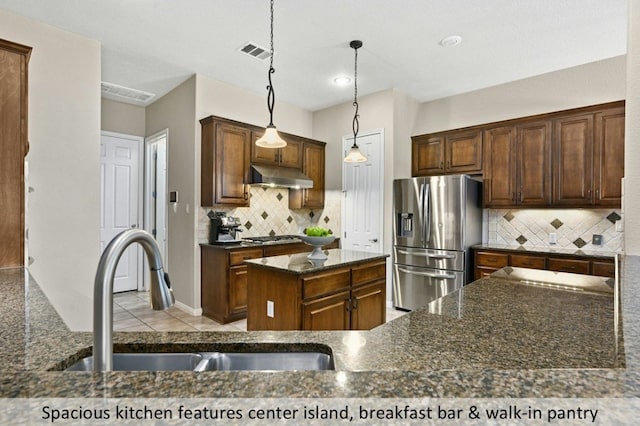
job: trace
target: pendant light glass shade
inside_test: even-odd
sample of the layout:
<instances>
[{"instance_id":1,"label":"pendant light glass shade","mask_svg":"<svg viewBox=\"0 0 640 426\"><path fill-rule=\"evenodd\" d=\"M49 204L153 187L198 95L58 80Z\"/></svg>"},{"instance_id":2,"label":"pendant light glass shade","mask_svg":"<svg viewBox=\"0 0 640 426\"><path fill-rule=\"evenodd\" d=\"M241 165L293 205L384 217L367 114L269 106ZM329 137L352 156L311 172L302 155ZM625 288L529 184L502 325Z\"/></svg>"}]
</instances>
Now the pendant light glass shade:
<instances>
[{"instance_id":1,"label":"pendant light glass shade","mask_svg":"<svg viewBox=\"0 0 640 426\"><path fill-rule=\"evenodd\" d=\"M266 129L265 133L255 142L256 146L267 148L281 148L286 146L287 144L279 135L275 126L269 125Z\"/></svg>"},{"instance_id":2,"label":"pendant light glass shade","mask_svg":"<svg viewBox=\"0 0 640 426\"><path fill-rule=\"evenodd\" d=\"M349 152L343 161L347 163L355 163L366 162L367 158L360 150L357 144L357 136L359 129L359 116L358 112L359 106L357 100L357 49L363 46L361 40L354 40L350 42L350 47L354 49L355 55L354 78L354 100L353 105L355 108L355 112L352 123L353 131L353 144Z\"/></svg>"},{"instance_id":3,"label":"pendant light glass shade","mask_svg":"<svg viewBox=\"0 0 640 426\"><path fill-rule=\"evenodd\" d=\"M358 146L354 144L349 151L348 155L344 158L344 162L349 163L367 162L367 159L361 152Z\"/></svg>"}]
</instances>

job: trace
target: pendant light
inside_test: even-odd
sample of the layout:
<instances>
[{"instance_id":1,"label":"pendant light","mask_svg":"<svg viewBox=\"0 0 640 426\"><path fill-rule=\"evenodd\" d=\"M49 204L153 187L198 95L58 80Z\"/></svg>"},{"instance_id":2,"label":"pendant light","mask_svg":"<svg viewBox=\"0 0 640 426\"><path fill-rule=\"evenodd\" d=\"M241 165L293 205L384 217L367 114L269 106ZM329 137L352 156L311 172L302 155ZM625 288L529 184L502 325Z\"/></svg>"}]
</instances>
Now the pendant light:
<instances>
[{"instance_id":1,"label":"pendant light","mask_svg":"<svg viewBox=\"0 0 640 426\"><path fill-rule=\"evenodd\" d=\"M273 123L273 112L275 101L275 94L272 82L272 74L276 72L273 66L274 49L273 36L273 24L274 20L273 16L274 6L274 0L270 0L270 11L271 15L270 22L270 65L268 73L268 81L269 83L267 87L268 93L267 100L267 104L270 116L270 120L269 124L266 128L264 135L256 141L256 146L267 148L281 148L286 146L287 144L279 135L275 126Z\"/></svg>"},{"instance_id":2,"label":"pendant light","mask_svg":"<svg viewBox=\"0 0 640 426\"><path fill-rule=\"evenodd\" d=\"M353 144L348 154L344 159L344 162L350 163L359 162L366 162L367 158L363 155L358 146L356 141L359 128L359 120L357 94L357 50L364 44L359 40L354 40L350 42L350 47L354 49L355 54L354 85L354 100L353 104L355 107L355 112L352 124L353 132Z\"/></svg>"}]
</instances>

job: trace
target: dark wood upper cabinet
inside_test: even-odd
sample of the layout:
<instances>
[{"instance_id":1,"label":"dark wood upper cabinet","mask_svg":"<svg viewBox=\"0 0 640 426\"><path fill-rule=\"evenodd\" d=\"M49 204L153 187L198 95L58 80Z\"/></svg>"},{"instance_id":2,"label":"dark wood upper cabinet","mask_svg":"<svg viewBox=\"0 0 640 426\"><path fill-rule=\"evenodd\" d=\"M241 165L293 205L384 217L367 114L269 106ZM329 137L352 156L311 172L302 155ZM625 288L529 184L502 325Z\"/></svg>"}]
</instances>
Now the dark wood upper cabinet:
<instances>
[{"instance_id":1,"label":"dark wood upper cabinet","mask_svg":"<svg viewBox=\"0 0 640 426\"><path fill-rule=\"evenodd\" d=\"M0 268L24 266L25 262L25 210L24 159L28 151L27 131L28 63L32 48L0 39L0 196L0 263Z\"/></svg>"},{"instance_id":2,"label":"dark wood upper cabinet","mask_svg":"<svg viewBox=\"0 0 640 426\"><path fill-rule=\"evenodd\" d=\"M624 154L625 108L616 108L595 114L595 135L594 158L594 204L602 206L621 206L621 180L624 175Z\"/></svg>"},{"instance_id":3,"label":"dark wood upper cabinet","mask_svg":"<svg viewBox=\"0 0 640 426\"><path fill-rule=\"evenodd\" d=\"M251 129L240 125L211 117L200 120L202 126L201 165L201 206L212 206L218 204L245 206L249 204L248 188L249 176L249 165L251 137Z\"/></svg>"},{"instance_id":4,"label":"dark wood upper cabinet","mask_svg":"<svg viewBox=\"0 0 640 426\"><path fill-rule=\"evenodd\" d=\"M313 188L309 189L289 189L289 208L324 208L325 184L325 143L308 140L304 140L303 145L303 162L302 172L313 180Z\"/></svg>"},{"instance_id":5,"label":"dark wood upper cabinet","mask_svg":"<svg viewBox=\"0 0 640 426\"><path fill-rule=\"evenodd\" d=\"M624 140L625 112L624 101L609 103L515 119L433 134L412 136L412 176L451 173L475 174L481 169L483 180L483 199L485 207L591 207L596 206L621 207L621 180L624 175ZM479 146L482 151L482 158L474 160Z\"/></svg>"},{"instance_id":6,"label":"dark wood upper cabinet","mask_svg":"<svg viewBox=\"0 0 640 426\"><path fill-rule=\"evenodd\" d=\"M475 174L482 172L482 131L477 129L472 131L458 131L449 133L417 136L412 137L412 176L417 176L464 173Z\"/></svg>"},{"instance_id":7,"label":"dark wood upper cabinet","mask_svg":"<svg viewBox=\"0 0 640 426\"><path fill-rule=\"evenodd\" d=\"M593 114L583 114L565 117L554 120L553 161L554 186L553 203L558 206L578 206L591 204L592 198L593 156Z\"/></svg>"},{"instance_id":8,"label":"dark wood upper cabinet","mask_svg":"<svg viewBox=\"0 0 640 426\"><path fill-rule=\"evenodd\" d=\"M303 144L296 136L280 135L287 143L286 147L277 149L260 147L254 144L264 133L259 131L254 131L252 136L251 153L251 164L262 164L300 169L302 168L303 160L303 152L302 150Z\"/></svg>"}]
</instances>

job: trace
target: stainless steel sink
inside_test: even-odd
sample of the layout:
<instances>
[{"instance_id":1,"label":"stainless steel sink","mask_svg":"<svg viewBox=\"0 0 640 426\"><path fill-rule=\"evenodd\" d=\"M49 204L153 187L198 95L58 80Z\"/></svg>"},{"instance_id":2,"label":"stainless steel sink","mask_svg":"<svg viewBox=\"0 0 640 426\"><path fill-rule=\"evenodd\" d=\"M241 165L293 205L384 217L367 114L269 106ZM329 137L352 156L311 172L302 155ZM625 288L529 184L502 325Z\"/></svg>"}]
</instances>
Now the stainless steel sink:
<instances>
[{"instance_id":1,"label":"stainless steel sink","mask_svg":"<svg viewBox=\"0 0 640 426\"><path fill-rule=\"evenodd\" d=\"M276 370L285 371L318 370L334 370L334 365L332 356L321 352L274 352L252 353L203 353L203 361L197 366L196 371L230 371L249 370L272 371Z\"/></svg>"},{"instance_id":2,"label":"stainless steel sink","mask_svg":"<svg viewBox=\"0 0 640 426\"><path fill-rule=\"evenodd\" d=\"M193 371L202 360L202 355L198 353L113 353L113 371ZM91 356L82 359L65 370L67 371L92 371L93 367L93 357Z\"/></svg>"},{"instance_id":3,"label":"stainless steel sink","mask_svg":"<svg viewBox=\"0 0 640 426\"><path fill-rule=\"evenodd\" d=\"M332 355L320 352L276 352L211 352L189 353L113 353L113 371L239 371L243 370L266 371L335 370ZM65 371L93 371L93 357L89 356L73 364Z\"/></svg>"}]
</instances>

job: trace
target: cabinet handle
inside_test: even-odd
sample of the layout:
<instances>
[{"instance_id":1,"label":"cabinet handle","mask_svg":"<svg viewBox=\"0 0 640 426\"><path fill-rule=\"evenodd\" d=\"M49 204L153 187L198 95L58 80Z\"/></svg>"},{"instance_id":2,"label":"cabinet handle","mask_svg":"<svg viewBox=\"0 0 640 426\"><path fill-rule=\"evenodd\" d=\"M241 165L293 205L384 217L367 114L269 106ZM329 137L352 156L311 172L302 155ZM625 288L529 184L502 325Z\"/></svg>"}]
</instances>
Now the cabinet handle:
<instances>
[{"instance_id":1,"label":"cabinet handle","mask_svg":"<svg viewBox=\"0 0 640 426\"><path fill-rule=\"evenodd\" d=\"M357 309L358 305L358 299L352 299L352 310L353 310Z\"/></svg>"},{"instance_id":2,"label":"cabinet handle","mask_svg":"<svg viewBox=\"0 0 640 426\"><path fill-rule=\"evenodd\" d=\"M351 299L348 299L346 302L346 310L350 312L351 310Z\"/></svg>"},{"instance_id":3,"label":"cabinet handle","mask_svg":"<svg viewBox=\"0 0 640 426\"><path fill-rule=\"evenodd\" d=\"M523 199L522 192L519 192L518 195L519 201L522 202L523 202Z\"/></svg>"},{"instance_id":4,"label":"cabinet handle","mask_svg":"<svg viewBox=\"0 0 640 426\"><path fill-rule=\"evenodd\" d=\"M444 163L442 160L440 163L440 168L443 169L444 169Z\"/></svg>"},{"instance_id":5,"label":"cabinet handle","mask_svg":"<svg viewBox=\"0 0 640 426\"><path fill-rule=\"evenodd\" d=\"M595 192L595 196L596 200L599 200L600 195L599 194L599 189L596 189Z\"/></svg>"}]
</instances>

